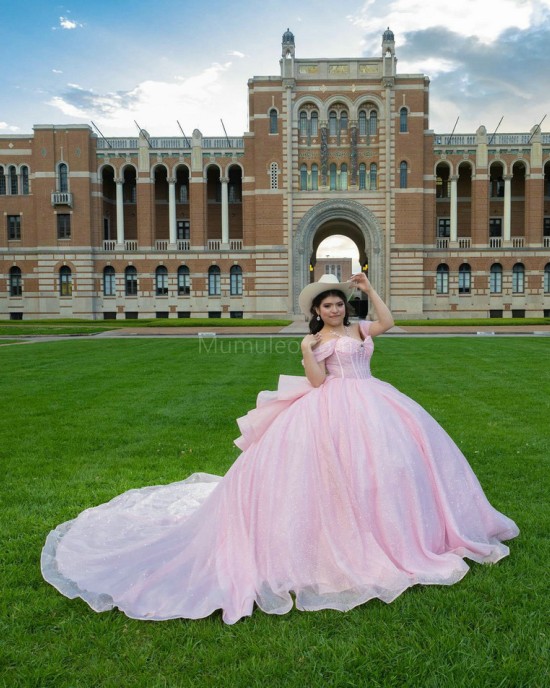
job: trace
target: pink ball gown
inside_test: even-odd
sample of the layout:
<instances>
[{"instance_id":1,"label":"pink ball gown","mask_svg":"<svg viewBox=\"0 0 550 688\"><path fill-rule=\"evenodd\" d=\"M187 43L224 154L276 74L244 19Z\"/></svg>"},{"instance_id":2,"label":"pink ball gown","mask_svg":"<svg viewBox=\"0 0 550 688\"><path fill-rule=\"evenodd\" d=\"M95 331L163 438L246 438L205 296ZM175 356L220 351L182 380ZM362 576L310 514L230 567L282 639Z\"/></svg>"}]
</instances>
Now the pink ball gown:
<instances>
[{"instance_id":1,"label":"pink ball gown","mask_svg":"<svg viewBox=\"0 0 550 688\"><path fill-rule=\"evenodd\" d=\"M260 392L257 407L238 421L242 434L236 443L243 451L224 477L198 473L181 482L129 491L100 506L88 509L49 534L42 555L43 577L68 597L81 597L97 612L117 607L131 618L151 620L178 618L198 619L220 609L227 624L253 613L254 604L269 614L286 614L294 604L301 610L348 610L375 597L389 603L413 584L456 584L469 569L463 557L479 562L496 562L510 551L502 542L519 534L516 524L491 506L468 463L450 437L421 406L369 372L374 343L368 335L369 323L360 324L364 342L346 336L326 342L315 349L316 360L324 360L329 375L323 385L314 389L304 377L281 376L277 392Z\"/></svg>"}]
</instances>

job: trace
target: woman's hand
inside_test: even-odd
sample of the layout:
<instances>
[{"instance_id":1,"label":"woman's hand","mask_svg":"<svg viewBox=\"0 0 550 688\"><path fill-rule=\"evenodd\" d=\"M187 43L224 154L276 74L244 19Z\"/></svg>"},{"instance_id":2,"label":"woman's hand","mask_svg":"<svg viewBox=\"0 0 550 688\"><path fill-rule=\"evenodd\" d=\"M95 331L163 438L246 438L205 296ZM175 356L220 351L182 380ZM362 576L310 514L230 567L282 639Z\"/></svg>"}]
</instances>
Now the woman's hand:
<instances>
[{"instance_id":1,"label":"woman's hand","mask_svg":"<svg viewBox=\"0 0 550 688\"><path fill-rule=\"evenodd\" d=\"M354 286L362 291L366 293L371 289L371 285L365 273L361 272L352 275L349 281Z\"/></svg>"},{"instance_id":2,"label":"woman's hand","mask_svg":"<svg viewBox=\"0 0 550 688\"><path fill-rule=\"evenodd\" d=\"M318 346L321 341L321 336L318 332L317 334L310 334L306 335L302 341L301 346L302 352L308 351L312 351L316 346Z\"/></svg>"}]
</instances>

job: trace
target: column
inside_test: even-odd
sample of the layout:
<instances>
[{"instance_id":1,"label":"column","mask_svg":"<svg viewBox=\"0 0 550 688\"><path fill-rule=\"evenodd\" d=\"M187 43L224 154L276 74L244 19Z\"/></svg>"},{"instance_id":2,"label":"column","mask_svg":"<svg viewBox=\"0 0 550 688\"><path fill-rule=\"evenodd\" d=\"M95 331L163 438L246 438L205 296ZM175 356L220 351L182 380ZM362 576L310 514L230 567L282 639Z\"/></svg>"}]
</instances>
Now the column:
<instances>
[{"instance_id":1,"label":"column","mask_svg":"<svg viewBox=\"0 0 550 688\"><path fill-rule=\"evenodd\" d=\"M125 239L124 234L124 215L123 192L123 179L117 177L116 182L116 207L117 229L117 245L123 248Z\"/></svg>"},{"instance_id":2,"label":"column","mask_svg":"<svg viewBox=\"0 0 550 688\"><path fill-rule=\"evenodd\" d=\"M220 178L221 186L221 202L222 206L221 210L222 232L222 248L228 248L229 244L229 219L228 196L228 178L224 177Z\"/></svg>"},{"instance_id":3,"label":"column","mask_svg":"<svg viewBox=\"0 0 550 688\"><path fill-rule=\"evenodd\" d=\"M457 184L458 176L454 175L450 178L451 185L450 183L450 243L456 243L458 239L457 234Z\"/></svg>"},{"instance_id":4,"label":"column","mask_svg":"<svg viewBox=\"0 0 550 688\"><path fill-rule=\"evenodd\" d=\"M177 240L176 219L176 199L175 188L176 178L168 178L169 190L168 188L169 194L169 243L170 247L175 248Z\"/></svg>"},{"instance_id":5,"label":"column","mask_svg":"<svg viewBox=\"0 0 550 688\"><path fill-rule=\"evenodd\" d=\"M504 178L504 208L503 233L504 245L505 245L511 241L511 182L512 176L507 174Z\"/></svg>"}]
</instances>

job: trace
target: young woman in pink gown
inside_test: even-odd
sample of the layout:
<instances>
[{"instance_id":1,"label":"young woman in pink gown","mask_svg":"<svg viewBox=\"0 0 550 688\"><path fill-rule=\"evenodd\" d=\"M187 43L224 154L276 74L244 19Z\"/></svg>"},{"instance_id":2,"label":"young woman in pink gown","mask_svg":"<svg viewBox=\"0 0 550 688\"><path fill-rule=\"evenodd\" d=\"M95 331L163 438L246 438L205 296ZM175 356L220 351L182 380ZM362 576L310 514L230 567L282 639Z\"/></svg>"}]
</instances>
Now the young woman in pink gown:
<instances>
[{"instance_id":1,"label":"young woman in pink gown","mask_svg":"<svg viewBox=\"0 0 550 688\"><path fill-rule=\"evenodd\" d=\"M226 624L252 614L255 604L266 613L284 614L295 605L299 610L348 610L375 597L389 603L413 584L450 585L460 580L469 568L463 559L494 563L509 553L503 542L519 534L516 524L491 506L464 456L443 429L420 405L370 373L373 338L393 326L392 315L363 273L342 284L330 275L306 287L300 296L301 309L312 317L309 334L301 342L306 377L281 376L277 392L260 392L256 408L237 421L243 435L235 442L243 451L224 477L198 473L179 483L132 490L61 525L49 534L42 555L43 577L69 598L81 597L97 612L117 607L131 618L151 620L178 618L198 619L221 609ZM357 287L367 293L378 319L349 325L347 301Z\"/></svg>"}]
</instances>

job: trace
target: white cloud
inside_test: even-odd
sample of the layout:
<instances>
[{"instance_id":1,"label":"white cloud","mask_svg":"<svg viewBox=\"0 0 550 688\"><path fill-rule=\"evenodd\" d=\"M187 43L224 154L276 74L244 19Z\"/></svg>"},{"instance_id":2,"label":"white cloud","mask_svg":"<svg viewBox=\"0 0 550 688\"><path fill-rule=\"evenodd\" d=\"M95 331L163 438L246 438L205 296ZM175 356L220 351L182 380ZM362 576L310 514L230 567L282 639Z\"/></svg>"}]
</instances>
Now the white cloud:
<instances>
[{"instance_id":1,"label":"white cloud","mask_svg":"<svg viewBox=\"0 0 550 688\"><path fill-rule=\"evenodd\" d=\"M82 28L83 24L65 17L61 16L59 19L59 25L62 29L69 30L73 30L77 28Z\"/></svg>"},{"instance_id":2,"label":"white cloud","mask_svg":"<svg viewBox=\"0 0 550 688\"><path fill-rule=\"evenodd\" d=\"M5 122L4 121L0 121L0 131L7 131L13 133L17 133L20 129L19 127L11 125L9 125Z\"/></svg>"},{"instance_id":3,"label":"white cloud","mask_svg":"<svg viewBox=\"0 0 550 688\"><path fill-rule=\"evenodd\" d=\"M236 76L231 73L232 62L214 63L200 73L187 77L177 77L172 81L145 80L131 90L101 94L76 84L68 84L65 92L50 99L48 103L66 116L98 122L106 132L127 132L134 127L133 120L137 121L153 135L173 135L177 127L176 120L180 120L187 134L197 127L206 135L223 135L220 119L224 119L228 133L239 135L245 130L246 83L242 85L240 75ZM236 101L235 89L243 90L238 99L239 111L231 106Z\"/></svg>"},{"instance_id":4,"label":"white cloud","mask_svg":"<svg viewBox=\"0 0 550 688\"><path fill-rule=\"evenodd\" d=\"M245 58L246 56L245 54L241 52L236 50L233 50L228 53L231 56L233 56L241 58Z\"/></svg>"},{"instance_id":5,"label":"white cloud","mask_svg":"<svg viewBox=\"0 0 550 688\"><path fill-rule=\"evenodd\" d=\"M62 70L57 69L53 68L55 69L52 69L52 73L57 74L61 74L63 73Z\"/></svg>"}]
</instances>

